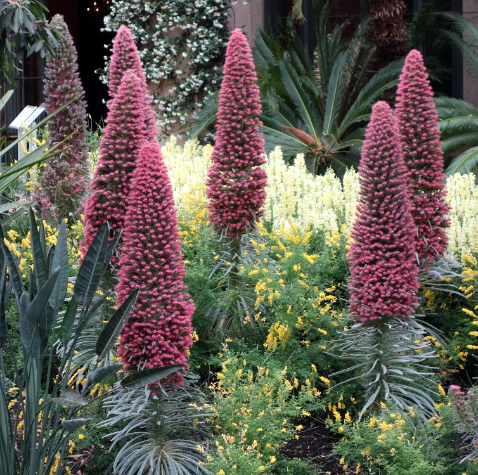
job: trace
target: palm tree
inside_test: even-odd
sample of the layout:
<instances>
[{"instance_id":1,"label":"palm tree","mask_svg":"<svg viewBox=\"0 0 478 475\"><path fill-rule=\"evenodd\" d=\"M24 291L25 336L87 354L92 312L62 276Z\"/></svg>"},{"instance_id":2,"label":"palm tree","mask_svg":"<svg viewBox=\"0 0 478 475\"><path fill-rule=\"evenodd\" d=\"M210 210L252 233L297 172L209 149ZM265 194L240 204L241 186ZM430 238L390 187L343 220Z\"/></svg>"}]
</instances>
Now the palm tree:
<instances>
[{"instance_id":1,"label":"palm tree","mask_svg":"<svg viewBox=\"0 0 478 475\"><path fill-rule=\"evenodd\" d=\"M478 166L478 108L460 99L440 97L435 101L440 119L439 127L443 143L443 150L446 155L456 156L444 172L449 176L454 173L467 173L475 171ZM450 22L452 29L441 31L449 40L465 54L472 71L478 76L478 28L468 19L458 13L442 13L438 14Z\"/></svg>"},{"instance_id":2,"label":"palm tree","mask_svg":"<svg viewBox=\"0 0 478 475\"><path fill-rule=\"evenodd\" d=\"M378 49L378 60L381 67L385 66L391 62L406 56L409 50L407 40L407 30L403 16L406 6L403 0L369 0L368 3L370 16L372 21L374 36L374 41Z\"/></svg>"},{"instance_id":3,"label":"palm tree","mask_svg":"<svg viewBox=\"0 0 478 475\"><path fill-rule=\"evenodd\" d=\"M303 152L310 170L315 173L323 172L330 165L339 175L348 167L358 164L365 124L370 115L372 104L379 99L382 93L396 85L403 63L397 60L371 77L370 70L377 50L370 40L370 30L368 20L358 26L352 37L346 37L344 32L349 23L343 23L330 30L329 21L332 3L328 1L317 13L317 45L313 61L290 25L288 31L280 35L285 41L285 45L271 35L263 32L256 38L255 53L264 106L264 112L261 118L264 124L263 131L268 151L280 145L285 156L291 158Z\"/></svg>"}]
</instances>

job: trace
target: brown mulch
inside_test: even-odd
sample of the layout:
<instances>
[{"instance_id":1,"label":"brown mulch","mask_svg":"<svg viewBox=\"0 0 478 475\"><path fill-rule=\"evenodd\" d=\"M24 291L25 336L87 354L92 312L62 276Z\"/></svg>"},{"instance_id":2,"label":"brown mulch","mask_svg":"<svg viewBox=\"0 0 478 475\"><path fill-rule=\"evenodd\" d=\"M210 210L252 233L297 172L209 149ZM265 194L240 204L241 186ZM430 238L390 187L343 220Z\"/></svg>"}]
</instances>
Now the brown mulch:
<instances>
[{"instance_id":1,"label":"brown mulch","mask_svg":"<svg viewBox=\"0 0 478 475\"><path fill-rule=\"evenodd\" d=\"M280 453L289 458L308 459L317 467L317 471L313 475L317 474L332 475L347 475L354 472L343 470L343 466L339 464L340 456L332 454L333 447L338 441L340 437L330 431L323 422L310 418L300 420L300 424L305 428L298 434L300 439L294 439L288 441L286 445L280 449Z\"/></svg>"}]
</instances>

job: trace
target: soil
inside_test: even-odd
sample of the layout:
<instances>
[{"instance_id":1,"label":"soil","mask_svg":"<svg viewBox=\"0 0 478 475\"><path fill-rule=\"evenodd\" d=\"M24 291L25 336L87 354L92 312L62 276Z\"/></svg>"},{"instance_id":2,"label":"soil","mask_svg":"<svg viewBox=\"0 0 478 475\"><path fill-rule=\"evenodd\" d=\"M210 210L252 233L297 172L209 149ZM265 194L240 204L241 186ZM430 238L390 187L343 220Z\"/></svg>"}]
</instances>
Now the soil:
<instances>
[{"instance_id":1,"label":"soil","mask_svg":"<svg viewBox=\"0 0 478 475\"><path fill-rule=\"evenodd\" d=\"M299 434L299 439L292 439L279 451L288 458L309 459L317 468L317 472L311 475L319 474L330 475L352 475L353 472L343 470L343 466L339 463L340 457L332 453L333 446L340 440L339 436L331 432L325 425L323 421L319 421L315 419L310 418L300 420L300 424L305 427Z\"/></svg>"}]
</instances>

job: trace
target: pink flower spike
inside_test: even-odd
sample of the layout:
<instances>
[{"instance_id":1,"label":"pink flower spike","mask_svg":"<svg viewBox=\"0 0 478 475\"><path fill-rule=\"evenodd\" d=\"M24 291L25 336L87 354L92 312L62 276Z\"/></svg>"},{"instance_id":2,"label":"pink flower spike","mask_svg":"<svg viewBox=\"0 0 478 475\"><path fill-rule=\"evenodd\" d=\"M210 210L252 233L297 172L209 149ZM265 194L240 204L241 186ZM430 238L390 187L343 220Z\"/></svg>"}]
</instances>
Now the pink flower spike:
<instances>
[{"instance_id":1,"label":"pink flower spike","mask_svg":"<svg viewBox=\"0 0 478 475\"><path fill-rule=\"evenodd\" d=\"M86 104L84 100L84 91L78 71L77 54L72 37L62 15L55 15L50 22L51 26L59 31L62 35L58 40L58 45L51 55L47 55L46 62L44 87L45 101L45 108L49 114L63 106L72 99L77 98L48 121L49 135L49 145L53 146L67 139L60 148L70 147L59 155L50 158L46 163L46 167L40 179L40 187L34 188L34 196L39 205L44 218L57 224L66 218L74 215L77 219L82 211L83 202L87 189L87 178L89 170L88 157Z\"/></svg>"},{"instance_id":2,"label":"pink flower spike","mask_svg":"<svg viewBox=\"0 0 478 475\"><path fill-rule=\"evenodd\" d=\"M350 312L355 319L362 321L400 317L405 318L411 314L418 303L416 293L418 289L418 268L415 257L414 240L415 227L411 216L407 188L407 172L403 160L396 121L388 104L384 102L379 102L373 106L371 119L366 132L359 172L359 180L360 188L356 219L351 232L352 242L348 258L351 266L351 283Z\"/></svg>"},{"instance_id":3,"label":"pink flower spike","mask_svg":"<svg viewBox=\"0 0 478 475\"><path fill-rule=\"evenodd\" d=\"M118 305L121 305L134 289L140 288L139 297L130 317L121 334L119 353L127 369L132 370L175 364L183 364L187 369L187 352L192 343L191 317L194 312L194 304L187 293L184 283L185 271L171 183L158 144L150 142L144 145L141 150L132 182L126 214L122 250L121 248L118 293Z\"/></svg>"},{"instance_id":4,"label":"pink flower spike","mask_svg":"<svg viewBox=\"0 0 478 475\"><path fill-rule=\"evenodd\" d=\"M433 100L433 94L421 53L413 49L407 56L401 77L397 92L396 114L400 132L405 163L409 173L409 189L411 205L411 211L417 230L415 235L416 249L420 264L431 263L438 256L442 256L447 248L448 240L445 229L451 225L448 216L450 208L445 200L446 194L444 182L445 176L443 172L444 164L439 132L437 128L438 122L438 117Z\"/></svg>"},{"instance_id":5,"label":"pink flower spike","mask_svg":"<svg viewBox=\"0 0 478 475\"><path fill-rule=\"evenodd\" d=\"M109 221L111 233L110 237L112 240L123 227L126 208L126 199L130 191L130 185L140 148L150 136L145 126L146 122L145 111L151 108L150 104L146 99L142 82L133 71L129 71L124 76L117 95L109 104L110 108L100 146L100 154L97 167L90 188L90 194L87 200L85 212L85 231L83 240L80 245L80 249L83 256L96 235L99 228L104 222Z\"/></svg>"},{"instance_id":6,"label":"pink flower spike","mask_svg":"<svg viewBox=\"0 0 478 475\"><path fill-rule=\"evenodd\" d=\"M209 170L207 182L207 195L209 199L209 218L216 232L221 233L225 231L234 239L238 239L250 226L258 221L263 213L262 207L266 197L265 188L267 184L266 172L260 166L265 163L264 141L258 129L262 126L258 116L261 112L259 90L251 50L246 38L240 29L236 29L232 34L227 48L225 68L219 99L219 106L217 126L216 142L211 159L213 163Z\"/></svg>"},{"instance_id":7,"label":"pink flower spike","mask_svg":"<svg viewBox=\"0 0 478 475\"><path fill-rule=\"evenodd\" d=\"M114 98L119 91L121 83L126 72L132 70L143 85L145 95L147 96L145 100L150 103L150 97L147 85L147 80L142 68L141 60L132 34L129 28L125 25L121 25L115 38L109 70L108 83L110 97ZM145 109L145 118L148 135L152 141L158 134L154 112L152 108Z\"/></svg>"}]
</instances>

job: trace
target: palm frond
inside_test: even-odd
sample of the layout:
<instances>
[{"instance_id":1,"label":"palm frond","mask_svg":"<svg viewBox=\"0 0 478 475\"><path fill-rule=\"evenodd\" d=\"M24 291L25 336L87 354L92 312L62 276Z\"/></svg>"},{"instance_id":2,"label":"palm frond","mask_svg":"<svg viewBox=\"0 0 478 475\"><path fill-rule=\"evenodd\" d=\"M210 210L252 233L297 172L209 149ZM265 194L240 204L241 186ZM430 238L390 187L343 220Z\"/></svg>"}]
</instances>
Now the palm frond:
<instances>
[{"instance_id":1,"label":"palm frond","mask_svg":"<svg viewBox=\"0 0 478 475\"><path fill-rule=\"evenodd\" d=\"M397 85L402 68L405 60L399 60L391 63L374 75L372 79L365 85L358 95L356 100L351 106L348 112L339 126L339 133L342 134L346 132L347 128L356 123L369 119L371 107L378 99L383 92Z\"/></svg>"},{"instance_id":2,"label":"palm frond","mask_svg":"<svg viewBox=\"0 0 478 475\"><path fill-rule=\"evenodd\" d=\"M281 72L282 81L284 86L288 91L290 96L306 127L306 131L312 136L313 136L317 143L320 141L317 130L321 124L321 120L320 115L313 102L310 102L310 99L302 86L295 71L287 64L283 60L279 64Z\"/></svg>"},{"instance_id":3,"label":"palm frond","mask_svg":"<svg viewBox=\"0 0 478 475\"><path fill-rule=\"evenodd\" d=\"M464 174L468 173L473 172L478 168L478 146L470 149L456 157L448 167L445 171L446 176L450 176L455 173L459 173Z\"/></svg>"},{"instance_id":4,"label":"palm frond","mask_svg":"<svg viewBox=\"0 0 478 475\"><path fill-rule=\"evenodd\" d=\"M190 139L196 138L206 129L212 126L216 120L219 107L219 95L217 91L215 94L212 94L207 97L204 102L204 106L201 110L197 112L196 116L197 118L193 121L191 130L188 135Z\"/></svg>"},{"instance_id":5,"label":"palm frond","mask_svg":"<svg viewBox=\"0 0 478 475\"><path fill-rule=\"evenodd\" d=\"M461 116L478 116L478 109L472 105L460 99L449 97L440 96L435 99L435 103L436 107L440 120L444 120L448 119L452 117Z\"/></svg>"}]
</instances>

